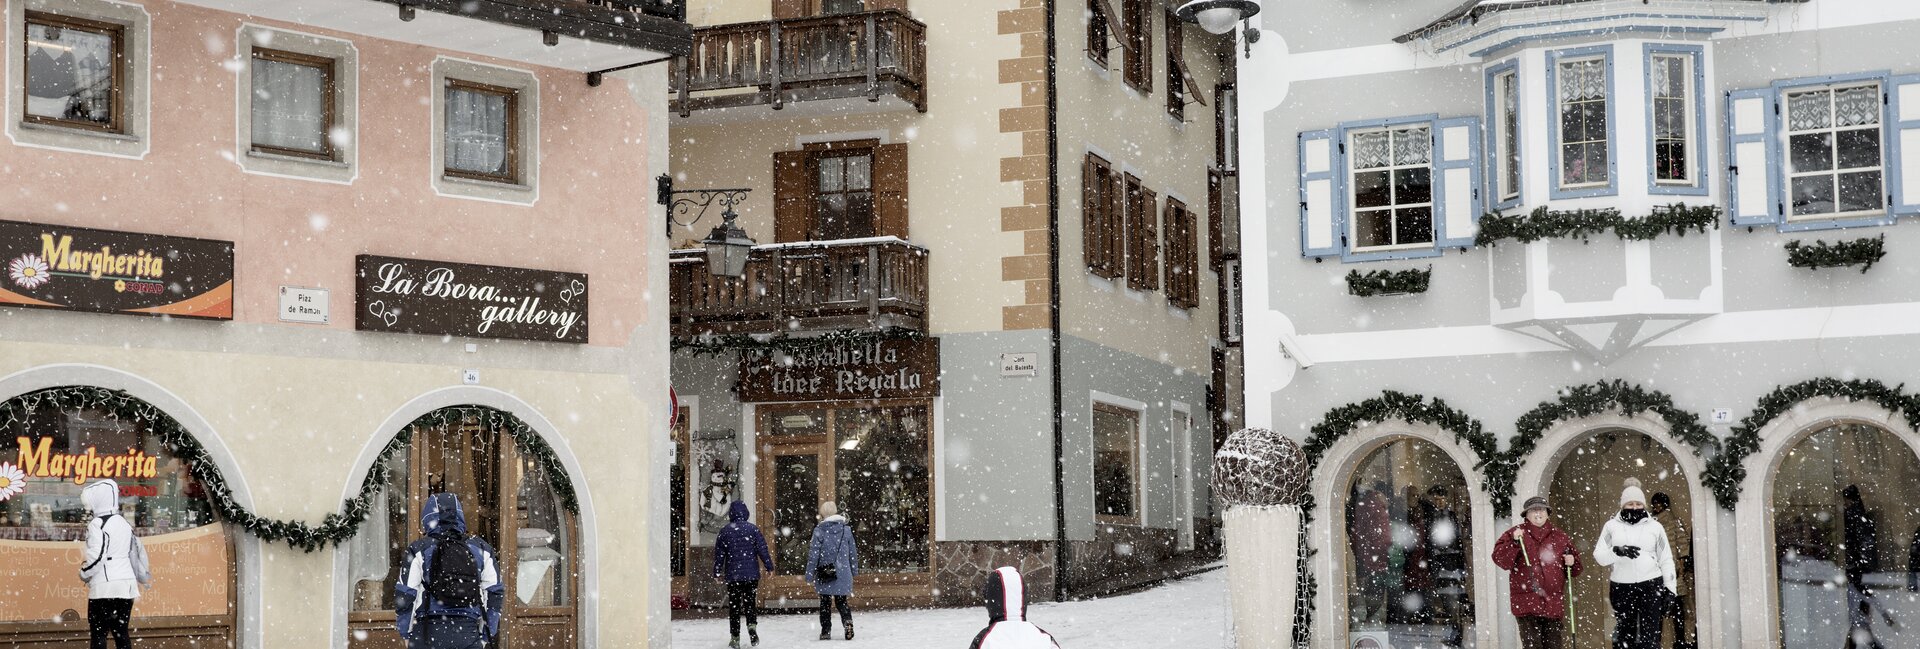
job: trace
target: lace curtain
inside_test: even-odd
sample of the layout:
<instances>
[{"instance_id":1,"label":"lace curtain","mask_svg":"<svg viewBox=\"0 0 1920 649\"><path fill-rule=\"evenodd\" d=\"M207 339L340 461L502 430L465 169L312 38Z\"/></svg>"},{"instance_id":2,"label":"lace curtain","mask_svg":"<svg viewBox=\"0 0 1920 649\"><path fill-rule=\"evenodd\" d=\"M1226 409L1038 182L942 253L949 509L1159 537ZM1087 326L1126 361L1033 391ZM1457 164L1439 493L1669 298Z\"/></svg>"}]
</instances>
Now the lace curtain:
<instances>
[{"instance_id":1,"label":"lace curtain","mask_svg":"<svg viewBox=\"0 0 1920 649\"><path fill-rule=\"evenodd\" d=\"M252 136L254 144L301 151L322 152L327 150L327 125L326 72L318 67L264 59L254 59L252 71Z\"/></svg>"},{"instance_id":2,"label":"lace curtain","mask_svg":"<svg viewBox=\"0 0 1920 649\"><path fill-rule=\"evenodd\" d=\"M506 174L508 170L508 158L509 98L505 95L458 88L449 88L446 95L445 108L445 156L447 169L488 174Z\"/></svg>"}]
</instances>

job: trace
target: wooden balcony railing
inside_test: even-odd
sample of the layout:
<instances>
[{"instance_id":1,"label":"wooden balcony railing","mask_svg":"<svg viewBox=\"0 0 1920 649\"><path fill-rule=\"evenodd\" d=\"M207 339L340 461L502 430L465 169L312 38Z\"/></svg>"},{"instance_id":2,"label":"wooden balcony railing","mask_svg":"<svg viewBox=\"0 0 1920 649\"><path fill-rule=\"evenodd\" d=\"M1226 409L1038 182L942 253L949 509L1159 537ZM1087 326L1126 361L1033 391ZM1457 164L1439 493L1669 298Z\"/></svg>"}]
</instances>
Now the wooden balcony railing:
<instances>
[{"instance_id":1,"label":"wooden balcony railing","mask_svg":"<svg viewBox=\"0 0 1920 649\"><path fill-rule=\"evenodd\" d=\"M926 112L925 25L894 8L869 12L695 28L692 54L678 59L670 78L673 108L683 117L696 110L768 104L777 110L789 102L864 97L873 103L888 95L900 97L921 112Z\"/></svg>"},{"instance_id":2,"label":"wooden balcony railing","mask_svg":"<svg viewBox=\"0 0 1920 649\"><path fill-rule=\"evenodd\" d=\"M756 333L896 328L925 332L927 327L928 283L928 250L892 237L764 245L753 248L744 276L735 280L709 274L703 249L673 251L670 257L670 276L672 336L689 337L705 334Z\"/></svg>"}]
</instances>

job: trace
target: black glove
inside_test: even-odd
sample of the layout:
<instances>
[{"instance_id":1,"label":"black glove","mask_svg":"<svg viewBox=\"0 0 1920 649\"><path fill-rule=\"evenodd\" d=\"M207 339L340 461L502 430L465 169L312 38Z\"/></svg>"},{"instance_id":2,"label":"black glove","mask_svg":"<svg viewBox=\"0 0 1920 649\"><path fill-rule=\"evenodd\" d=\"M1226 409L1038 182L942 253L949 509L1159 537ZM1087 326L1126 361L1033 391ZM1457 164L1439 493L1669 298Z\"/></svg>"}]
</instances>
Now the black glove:
<instances>
[{"instance_id":1,"label":"black glove","mask_svg":"<svg viewBox=\"0 0 1920 649\"><path fill-rule=\"evenodd\" d=\"M1640 549L1636 546L1628 545L1612 546L1613 554L1630 559L1637 559L1640 553Z\"/></svg>"}]
</instances>

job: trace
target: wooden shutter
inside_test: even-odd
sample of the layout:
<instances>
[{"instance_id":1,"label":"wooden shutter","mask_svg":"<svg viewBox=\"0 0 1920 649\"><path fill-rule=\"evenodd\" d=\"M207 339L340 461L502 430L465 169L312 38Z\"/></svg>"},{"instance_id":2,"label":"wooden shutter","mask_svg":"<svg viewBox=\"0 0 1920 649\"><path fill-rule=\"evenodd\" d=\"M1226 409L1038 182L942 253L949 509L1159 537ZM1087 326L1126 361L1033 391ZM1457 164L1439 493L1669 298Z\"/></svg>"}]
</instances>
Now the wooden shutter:
<instances>
[{"instance_id":1,"label":"wooden shutter","mask_svg":"<svg viewBox=\"0 0 1920 649\"><path fill-rule=\"evenodd\" d=\"M874 11L886 9L896 9L904 12L907 11L907 0L866 0L865 4L865 8L870 11Z\"/></svg>"},{"instance_id":2,"label":"wooden shutter","mask_svg":"<svg viewBox=\"0 0 1920 649\"><path fill-rule=\"evenodd\" d=\"M1112 231L1114 227L1111 196L1114 191L1109 165L1105 160L1089 152L1083 161L1082 180L1083 193L1081 206L1083 226L1083 256L1089 271L1097 276L1111 278L1118 275L1111 252Z\"/></svg>"},{"instance_id":3,"label":"wooden shutter","mask_svg":"<svg viewBox=\"0 0 1920 649\"><path fill-rule=\"evenodd\" d=\"M773 156L775 241L780 243L806 241L814 200L810 179L810 154L805 151L775 152Z\"/></svg>"},{"instance_id":4,"label":"wooden shutter","mask_svg":"<svg viewBox=\"0 0 1920 649\"><path fill-rule=\"evenodd\" d=\"M1893 77L1887 90L1890 100L1891 130L1888 135L1892 164L1885 168L1898 171L1888 176L1892 210L1897 215L1920 215L1920 75L1902 75Z\"/></svg>"},{"instance_id":5,"label":"wooden shutter","mask_svg":"<svg viewBox=\"0 0 1920 649\"><path fill-rule=\"evenodd\" d=\"M1136 290L1151 291L1159 288L1160 283L1157 194L1141 185L1139 179L1128 174L1128 248L1126 252L1128 275L1128 287Z\"/></svg>"},{"instance_id":6,"label":"wooden shutter","mask_svg":"<svg viewBox=\"0 0 1920 649\"><path fill-rule=\"evenodd\" d=\"M1187 87L1189 83L1183 63L1183 33L1181 21L1169 10L1163 14L1163 22L1165 26L1167 69L1166 105L1168 113L1178 120L1184 121L1185 106L1187 102Z\"/></svg>"},{"instance_id":7,"label":"wooden shutter","mask_svg":"<svg viewBox=\"0 0 1920 649\"><path fill-rule=\"evenodd\" d=\"M1177 308L1192 309L1198 305L1198 271L1195 215L1182 201L1169 197L1166 202L1165 243L1166 258L1165 269L1165 285L1169 304Z\"/></svg>"},{"instance_id":8,"label":"wooden shutter","mask_svg":"<svg viewBox=\"0 0 1920 649\"><path fill-rule=\"evenodd\" d=\"M883 236L893 236L903 239L909 239L908 163L907 143L875 145L873 161L873 184L875 199L876 234Z\"/></svg>"},{"instance_id":9,"label":"wooden shutter","mask_svg":"<svg viewBox=\"0 0 1920 649\"><path fill-rule=\"evenodd\" d=\"M1224 184L1221 172L1217 169L1211 167L1208 171L1207 228L1208 265L1210 269L1217 273L1221 270L1225 254L1224 191Z\"/></svg>"},{"instance_id":10,"label":"wooden shutter","mask_svg":"<svg viewBox=\"0 0 1920 649\"><path fill-rule=\"evenodd\" d=\"M1125 35L1127 43L1125 79L1128 84L1143 93L1151 93L1151 76L1153 67L1151 59L1152 49L1151 13L1148 0L1121 0L1123 4Z\"/></svg>"},{"instance_id":11,"label":"wooden shutter","mask_svg":"<svg viewBox=\"0 0 1920 649\"><path fill-rule=\"evenodd\" d=\"M1122 275L1128 278L1127 286L1137 288L1139 269L1138 261L1140 254L1137 235L1141 225L1140 209L1144 204L1143 189L1138 178L1130 174L1123 174L1124 196L1120 219L1124 222L1124 241L1122 245L1120 258Z\"/></svg>"},{"instance_id":12,"label":"wooden shutter","mask_svg":"<svg viewBox=\"0 0 1920 649\"><path fill-rule=\"evenodd\" d=\"M1433 195L1435 209L1433 221L1436 245L1442 248L1452 247L1467 248L1474 245L1478 221L1482 212L1481 187L1481 143L1478 117L1443 119L1435 124Z\"/></svg>"},{"instance_id":13,"label":"wooden shutter","mask_svg":"<svg viewBox=\"0 0 1920 649\"><path fill-rule=\"evenodd\" d=\"M772 0L772 16L775 20L803 18L811 14L811 0Z\"/></svg>"},{"instance_id":14,"label":"wooden shutter","mask_svg":"<svg viewBox=\"0 0 1920 649\"><path fill-rule=\"evenodd\" d=\"M1126 202L1125 183L1121 175L1108 168L1106 172L1107 179L1106 206L1104 212L1104 263L1107 273L1104 277L1119 278L1125 274L1126 244L1125 206Z\"/></svg>"},{"instance_id":15,"label":"wooden shutter","mask_svg":"<svg viewBox=\"0 0 1920 649\"><path fill-rule=\"evenodd\" d=\"M1317 258L1342 254L1346 246L1345 221L1341 208L1342 173L1337 163L1336 130L1300 132L1298 148L1301 232L1300 243L1303 257Z\"/></svg>"},{"instance_id":16,"label":"wooden shutter","mask_svg":"<svg viewBox=\"0 0 1920 649\"><path fill-rule=\"evenodd\" d=\"M1782 222L1778 147L1775 143L1777 129L1776 96L1771 88L1730 91L1727 96L1726 121L1728 132L1729 151L1726 162L1729 191L1729 211L1732 224L1744 226L1778 224Z\"/></svg>"}]
</instances>

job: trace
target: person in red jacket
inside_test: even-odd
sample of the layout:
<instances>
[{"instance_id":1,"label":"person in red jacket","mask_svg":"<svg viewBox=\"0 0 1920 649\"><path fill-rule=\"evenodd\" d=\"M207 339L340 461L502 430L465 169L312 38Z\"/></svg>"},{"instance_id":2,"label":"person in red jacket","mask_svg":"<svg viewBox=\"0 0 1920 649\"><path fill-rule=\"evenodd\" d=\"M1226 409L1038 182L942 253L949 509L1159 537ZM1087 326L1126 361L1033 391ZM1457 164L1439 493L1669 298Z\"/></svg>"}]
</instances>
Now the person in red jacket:
<instances>
[{"instance_id":1,"label":"person in red jacket","mask_svg":"<svg viewBox=\"0 0 1920 649\"><path fill-rule=\"evenodd\" d=\"M1536 496L1525 502L1525 521L1498 536L1492 557L1497 566L1509 574L1511 610L1517 619L1523 649L1561 649L1564 645L1564 622L1568 578L1581 574L1582 564L1570 537L1550 522L1550 508L1545 498Z\"/></svg>"}]
</instances>

